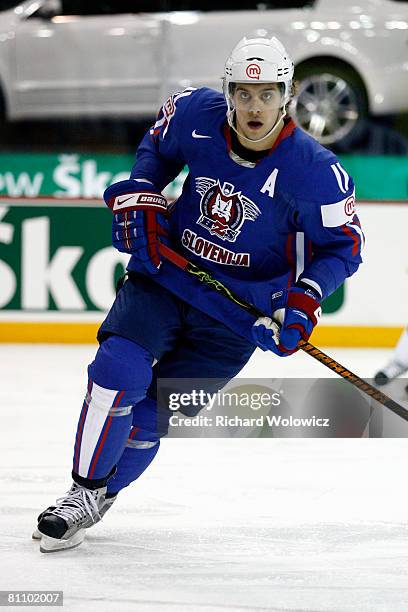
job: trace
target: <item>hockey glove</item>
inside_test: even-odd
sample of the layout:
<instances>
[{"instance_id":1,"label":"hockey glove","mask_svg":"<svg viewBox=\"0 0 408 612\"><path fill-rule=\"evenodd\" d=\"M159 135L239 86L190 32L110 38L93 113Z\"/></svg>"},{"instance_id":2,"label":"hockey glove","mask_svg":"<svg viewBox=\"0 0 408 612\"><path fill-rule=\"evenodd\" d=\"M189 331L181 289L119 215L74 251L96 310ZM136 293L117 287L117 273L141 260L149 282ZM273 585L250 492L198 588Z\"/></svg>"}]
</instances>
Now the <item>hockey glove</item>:
<instances>
[{"instance_id":1,"label":"hockey glove","mask_svg":"<svg viewBox=\"0 0 408 612\"><path fill-rule=\"evenodd\" d=\"M109 186L105 191L103 196L106 204L112 211L114 215L112 225L112 242L114 247L121 252L130 253L140 260L150 274L157 274L161 263L158 248L158 238L167 236L167 221L165 217L168 209L167 199L150 183L143 185L149 189L142 189L136 180L124 180Z\"/></svg>"},{"instance_id":2,"label":"hockey glove","mask_svg":"<svg viewBox=\"0 0 408 612\"><path fill-rule=\"evenodd\" d=\"M272 297L272 304L273 318L280 323L281 327L269 317L260 317L252 327L252 335L257 345L265 351L270 350L280 356L289 356L298 350L298 344L301 339L308 340L321 314L320 301L317 292L303 286L295 286L288 290L276 293Z\"/></svg>"}]
</instances>

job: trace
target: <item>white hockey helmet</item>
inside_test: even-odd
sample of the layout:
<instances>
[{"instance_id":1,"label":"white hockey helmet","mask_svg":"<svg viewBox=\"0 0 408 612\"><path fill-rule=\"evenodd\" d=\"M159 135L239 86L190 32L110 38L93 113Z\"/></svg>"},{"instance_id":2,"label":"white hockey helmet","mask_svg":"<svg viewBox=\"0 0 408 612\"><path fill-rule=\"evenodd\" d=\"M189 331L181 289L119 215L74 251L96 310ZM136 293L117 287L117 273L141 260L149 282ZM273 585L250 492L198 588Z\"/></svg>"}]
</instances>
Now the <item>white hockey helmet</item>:
<instances>
[{"instance_id":1,"label":"white hockey helmet","mask_svg":"<svg viewBox=\"0 0 408 612\"><path fill-rule=\"evenodd\" d=\"M223 89L228 107L228 120L231 125L234 108L232 98L233 89L230 84L239 83L282 83L282 108L290 101L294 68L294 64L280 41L265 29L260 29L243 37L234 48L226 61L223 80Z\"/></svg>"}]
</instances>

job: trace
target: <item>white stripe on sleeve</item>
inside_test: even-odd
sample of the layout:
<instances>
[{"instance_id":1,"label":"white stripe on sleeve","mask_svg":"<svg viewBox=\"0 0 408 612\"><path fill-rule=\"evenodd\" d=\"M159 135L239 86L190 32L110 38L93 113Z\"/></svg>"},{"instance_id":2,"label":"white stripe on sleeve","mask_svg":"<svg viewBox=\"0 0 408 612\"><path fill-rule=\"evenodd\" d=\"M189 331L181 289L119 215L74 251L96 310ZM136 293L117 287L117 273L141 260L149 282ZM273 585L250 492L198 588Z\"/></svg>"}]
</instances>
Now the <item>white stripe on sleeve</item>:
<instances>
[{"instance_id":1,"label":"white stripe on sleeve","mask_svg":"<svg viewBox=\"0 0 408 612\"><path fill-rule=\"evenodd\" d=\"M341 163L338 163L336 164L339 170L343 175L345 182L345 189L347 193L349 186L349 181L350 177L349 176L344 169L340 164Z\"/></svg>"},{"instance_id":2,"label":"white stripe on sleeve","mask_svg":"<svg viewBox=\"0 0 408 612\"><path fill-rule=\"evenodd\" d=\"M339 168L338 170L337 165L333 164L332 163L331 168L334 173L339 187L342 192L342 193L346 193L347 190L345 189L343 185L342 178L344 178L340 173Z\"/></svg>"}]
</instances>

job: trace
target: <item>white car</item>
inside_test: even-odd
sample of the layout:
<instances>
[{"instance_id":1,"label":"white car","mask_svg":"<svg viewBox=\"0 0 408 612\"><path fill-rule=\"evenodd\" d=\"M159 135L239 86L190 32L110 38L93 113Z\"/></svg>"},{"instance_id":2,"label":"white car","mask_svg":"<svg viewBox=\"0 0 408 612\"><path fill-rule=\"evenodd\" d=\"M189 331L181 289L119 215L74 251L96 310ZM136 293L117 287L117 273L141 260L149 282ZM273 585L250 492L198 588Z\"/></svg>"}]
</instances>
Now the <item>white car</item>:
<instances>
[{"instance_id":1,"label":"white car","mask_svg":"<svg viewBox=\"0 0 408 612\"><path fill-rule=\"evenodd\" d=\"M294 60L299 86L291 111L300 125L325 145L350 142L357 136L367 112L375 115L397 113L408 109L408 1L384 0L332 0L268 2L257 5L258 11L250 1L234 1L235 10L228 10L228 3L202 2L201 11L194 2L175 0L29 0L24 1L0 0L0 80L3 111L7 120L73 117L152 117L169 93L187 86L209 86L219 89L224 62L232 47L243 34L258 28L270 29L284 43ZM276 8L290 5L298 8Z\"/></svg>"}]
</instances>

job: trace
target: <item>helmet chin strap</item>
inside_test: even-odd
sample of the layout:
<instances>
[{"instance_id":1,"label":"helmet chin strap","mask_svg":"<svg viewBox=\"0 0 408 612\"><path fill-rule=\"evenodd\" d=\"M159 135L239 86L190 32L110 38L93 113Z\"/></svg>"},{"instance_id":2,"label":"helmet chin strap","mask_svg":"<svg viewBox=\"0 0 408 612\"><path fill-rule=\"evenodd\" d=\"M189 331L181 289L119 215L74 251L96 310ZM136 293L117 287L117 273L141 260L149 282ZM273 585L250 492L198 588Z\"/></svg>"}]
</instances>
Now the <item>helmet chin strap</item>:
<instances>
[{"instance_id":1,"label":"helmet chin strap","mask_svg":"<svg viewBox=\"0 0 408 612\"><path fill-rule=\"evenodd\" d=\"M268 133L261 138L257 139L252 139L247 137L237 130L235 126L232 118L235 111L233 108L229 114L228 112L228 123L230 126L239 137L249 142L253 143L257 143L262 141L270 137L280 127L282 121L286 115L286 109L284 106L280 115L276 120L274 125L268 132Z\"/></svg>"}]
</instances>

